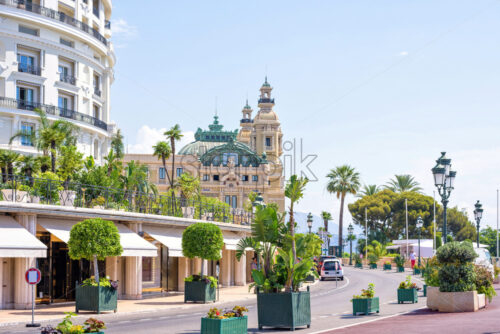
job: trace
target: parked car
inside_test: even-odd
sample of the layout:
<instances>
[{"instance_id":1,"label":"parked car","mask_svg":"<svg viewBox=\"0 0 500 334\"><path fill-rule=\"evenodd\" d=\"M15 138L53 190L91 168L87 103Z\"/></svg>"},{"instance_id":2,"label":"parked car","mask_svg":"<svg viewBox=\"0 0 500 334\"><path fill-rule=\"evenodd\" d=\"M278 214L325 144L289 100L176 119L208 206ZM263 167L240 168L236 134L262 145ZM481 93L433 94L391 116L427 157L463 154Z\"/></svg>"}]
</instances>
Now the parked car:
<instances>
[{"instance_id":1,"label":"parked car","mask_svg":"<svg viewBox=\"0 0 500 334\"><path fill-rule=\"evenodd\" d=\"M325 259L321 268L320 275L320 280L324 280L328 278L331 278L343 280L344 279L344 275L342 266L340 260L336 259Z\"/></svg>"},{"instance_id":2,"label":"parked car","mask_svg":"<svg viewBox=\"0 0 500 334\"><path fill-rule=\"evenodd\" d=\"M492 260L490 252L487 249L474 247L474 251L478 254L478 256L475 260L475 264L480 266L484 266L485 267L491 272L492 276L494 275L494 267L492 263Z\"/></svg>"}]
</instances>

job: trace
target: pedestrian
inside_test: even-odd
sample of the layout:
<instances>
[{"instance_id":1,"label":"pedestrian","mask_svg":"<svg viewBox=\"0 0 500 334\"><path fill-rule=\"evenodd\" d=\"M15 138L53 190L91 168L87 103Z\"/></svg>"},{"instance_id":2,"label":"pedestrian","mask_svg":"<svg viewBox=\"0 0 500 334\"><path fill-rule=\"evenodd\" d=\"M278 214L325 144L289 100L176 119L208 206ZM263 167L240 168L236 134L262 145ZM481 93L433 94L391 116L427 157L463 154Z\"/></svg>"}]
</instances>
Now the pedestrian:
<instances>
[{"instance_id":1,"label":"pedestrian","mask_svg":"<svg viewBox=\"0 0 500 334\"><path fill-rule=\"evenodd\" d=\"M414 251L413 250L410 254L411 266L412 270L414 268L416 259L416 256Z\"/></svg>"},{"instance_id":2,"label":"pedestrian","mask_svg":"<svg viewBox=\"0 0 500 334\"><path fill-rule=\"evenodd\" d=\"M258 267L257 258L255 255L252 259L251 267L252 271L254 270L258 270Z\"/></svg>"}]
</instances>

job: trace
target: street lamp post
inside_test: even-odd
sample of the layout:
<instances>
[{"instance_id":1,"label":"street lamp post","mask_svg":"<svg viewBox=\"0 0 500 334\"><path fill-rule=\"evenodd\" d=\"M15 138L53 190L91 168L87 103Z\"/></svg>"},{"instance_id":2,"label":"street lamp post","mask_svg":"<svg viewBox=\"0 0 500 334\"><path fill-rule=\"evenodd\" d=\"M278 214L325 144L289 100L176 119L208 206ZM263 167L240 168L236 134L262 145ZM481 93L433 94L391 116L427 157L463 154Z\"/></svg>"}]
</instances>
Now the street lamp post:
<instances>
[{"instance_id":1,"label":"street lamp post","mask_svg":"<svg viewBox=\"0 0 500 334\"><path fill-rule=\"evenodd\" d=\"M420 215L417 220L416 226L418 230L418 265L420 269L421 263L421 249L420 244L421 234L421 230L423 226L423 221Z\"/></svg>"},{"instance_id":2,"label":"street lamp post","mask_svg":"<svg viewBox=\"0 0 500 334\"><path fill-rule=\"evenodd\" d=\"M348 233L350 244L350 250L349 265L352 266L352 241L353 233L354 227L353 229L352 223L351 223L348 228Z\"/></svg>"},{"instance_id":3,"label":"street lamp post","mask_svg":"<svg viewBox=\"0 0 500 334\"><path fill-rule=\"evenodd\" d=\"M480 231L480 221L482 218L483 208L482 210L482 205L478 200L475 205L474 216L476 221L477 227L477 246L479 249L480 245L479 235Z\"/></svg>"},{"instance_id":4,"label":"street lamp post","mask_svg":"<svg viewBox=\"0 0 500 334\"><path fill-rule=\"evenodd\" d=\"M441 157L436 160L436 166L432 170L435 186L437 187L439 195L441 196L443 207L443 225L442 234L443 242L446 243L447 241L447 206L451 192L454 188L454 182L457 172L455 171L451 171L451 159L446 158L446 152L441 152Z\"/></svg>"},{"instance_id":5,"label":"street lamp post","mask_svg":"<svg viewBox=\"0 0 500 334\"><path fill-rule=\"evenodd\" d=\"M307 224L309 229L309 233L311 233L312 226L313 222L313 217L311 213L311 211L307 216Z\"/></svg>"}]
</instances>

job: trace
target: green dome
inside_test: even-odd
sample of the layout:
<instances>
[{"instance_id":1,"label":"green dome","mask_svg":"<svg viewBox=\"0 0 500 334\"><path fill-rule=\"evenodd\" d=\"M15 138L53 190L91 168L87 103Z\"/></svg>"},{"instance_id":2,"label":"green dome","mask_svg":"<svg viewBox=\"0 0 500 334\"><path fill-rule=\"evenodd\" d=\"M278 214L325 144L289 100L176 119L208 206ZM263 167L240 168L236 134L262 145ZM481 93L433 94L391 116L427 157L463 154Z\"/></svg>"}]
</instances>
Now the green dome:
<instances>
[{"instance_id":1,"label":"green dome","mask_svg":"<svg viewBox=\"0 0 500 334\"><path fill-rule=\"evenodd\" d=\"M201 156L212 148L225 144L225 142L216 142L198 141L194 141L184 146L177 154L180 155L190 155Z\"/></svg>"}]
</instances>

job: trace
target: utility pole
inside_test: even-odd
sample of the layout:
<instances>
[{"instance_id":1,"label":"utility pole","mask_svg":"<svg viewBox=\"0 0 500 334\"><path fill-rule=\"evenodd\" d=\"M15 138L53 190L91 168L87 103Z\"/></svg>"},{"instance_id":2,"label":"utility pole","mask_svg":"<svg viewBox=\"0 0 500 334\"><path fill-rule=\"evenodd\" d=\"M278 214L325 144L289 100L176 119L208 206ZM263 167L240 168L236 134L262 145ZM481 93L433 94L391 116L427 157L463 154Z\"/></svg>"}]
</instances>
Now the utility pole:
<instances>
[{"instance_id":1,"label":"utility pole","mask_svg":"<svg viewBox=\"0 0 500 334\"><path fill-rule=\"evenodd\" d=\"M407 199L405 199L405 203L406 217L406 237L407 241L406 246L406 257L410 256L409 255L409 244L408 246L409 240L408 223L408 212Z\"/></svg>"}]
</instances>

